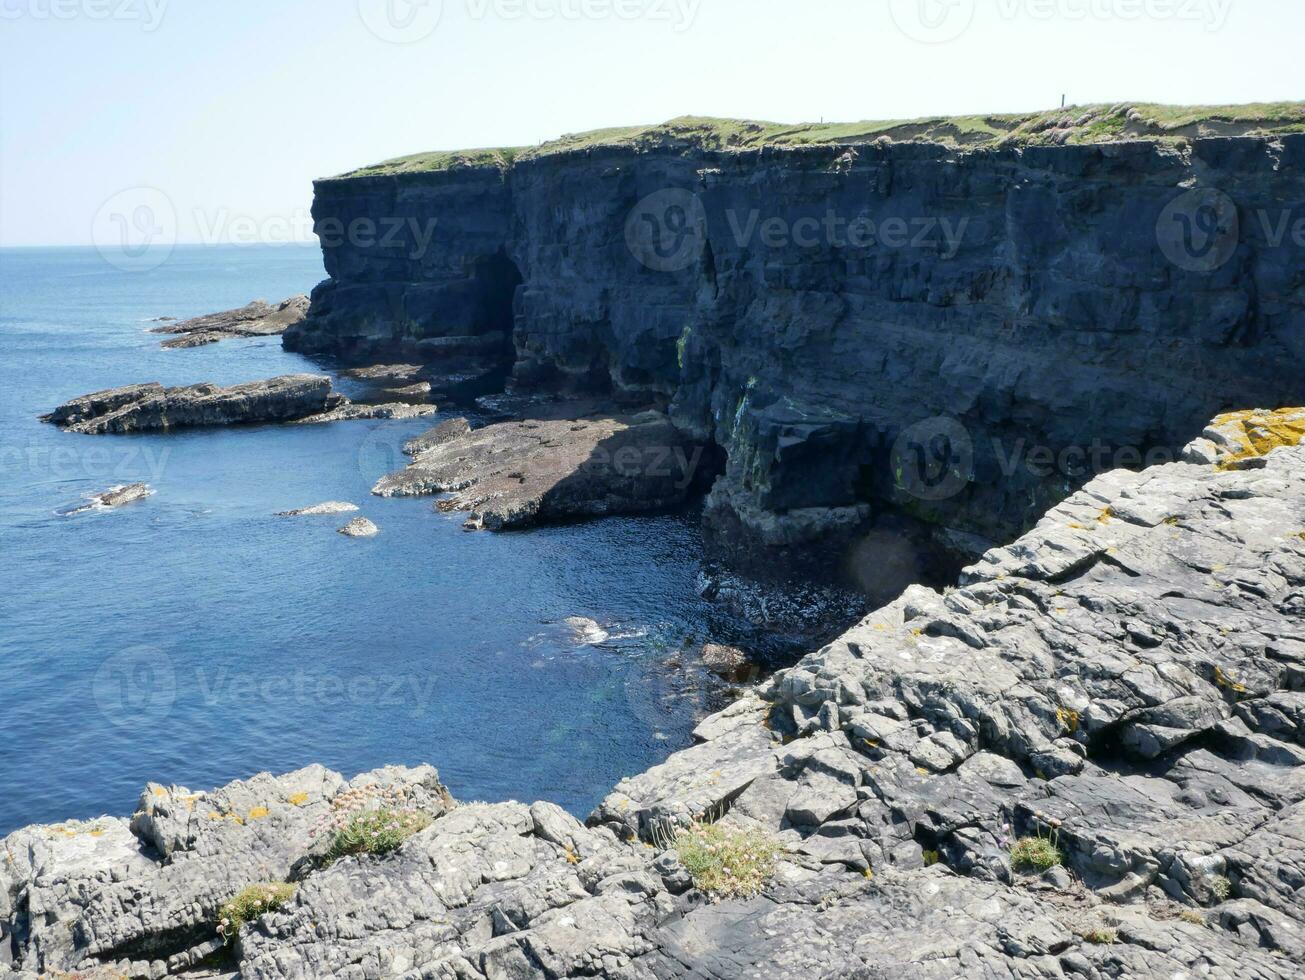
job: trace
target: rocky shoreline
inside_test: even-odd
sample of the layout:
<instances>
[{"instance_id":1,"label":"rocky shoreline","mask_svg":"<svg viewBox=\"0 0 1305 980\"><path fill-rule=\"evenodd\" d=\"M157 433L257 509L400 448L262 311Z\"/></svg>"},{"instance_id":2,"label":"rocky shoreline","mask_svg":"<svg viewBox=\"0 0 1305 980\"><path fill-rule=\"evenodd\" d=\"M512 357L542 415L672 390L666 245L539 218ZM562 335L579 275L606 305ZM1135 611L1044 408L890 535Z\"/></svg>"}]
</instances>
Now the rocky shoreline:
<instances>
[{"instance_id":1,"label":"rocky shoreline","mask_svg":"<svg viewBox=\"0 0 1305 980\"><path fill-rule=\"evenodd\" d=\"M1033 530L967 569L956 589L914 588L698 727L695 745L620 783L583 824L549 803L456 804L432 768L379 770L348 781L318 766L277 778L264 774L209 792L149 785L134 816L24 828L0 843L0 974L306 980L310 978L777 978L1134 977L1291 978L1305 970L1305 453L1303 410L1222 416L1172 464L1105 473L1049 511ZM757 894L711 892L675 833L702 820L728 834L766 834L781 849ZM395 816L396 843L381 853L339 852L314 831L357 809ZM294 885L231 937L219 931L227 903L249 886ZM1032 868L1025 853L1050 855Z\"/></svg>"},{"instance_id":2,"label":"rocky shoreline","mask_svg":"<svg viewBox=\"0 0 1305 980\"><path fill-rule=\"evenodd\" d=\"M228 339L273 336L280 335L303 320L309 310L309 298L304 295L297 295L274 305L262 300L256 300L240 308L174 322L151 329L150 333L176 335L173 339L162 342L163 349L184 349L202 346Z\"/></svg>"},{"instance_id":3,"label":"rocky shoreline","mask_svg":"<svg viewBox=\"0 0 1305 980\"><path fill-rule=\"evenodd\" d=\"M81 396L63 404L40 418L70 432L95 435L116 434L212 426L266 423L310 424L361 419L411 418L434 414L436 407L405 404L357 404L332 389L330 377L302 373L224 387L209 383L167 388L156 382L125 386Z\"/></svg>"}]
</instances>

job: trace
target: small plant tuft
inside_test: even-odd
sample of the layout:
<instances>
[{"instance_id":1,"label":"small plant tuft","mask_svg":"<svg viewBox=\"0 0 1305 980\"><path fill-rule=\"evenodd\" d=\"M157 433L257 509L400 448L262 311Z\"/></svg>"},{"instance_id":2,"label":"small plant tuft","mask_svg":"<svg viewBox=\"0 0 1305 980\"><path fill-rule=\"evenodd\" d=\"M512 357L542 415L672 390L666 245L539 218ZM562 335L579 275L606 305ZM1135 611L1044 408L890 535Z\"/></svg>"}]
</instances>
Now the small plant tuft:
<instances>
[{"instance_id":1,"label":"small plant tuft","mask_svg":"<svg viewBox=\"0 0 1305 980\"><path fill-rule=\"evenodd\" d=\"M1025 837L1016 841L1011 849L1011 864L1018 870L1034 870L1042 872L1065 863L1065 855L1053 840L1040 837Z\"/></svg>"},{"instance_id":2,"label":"small plant tuft","mask_svg":"<svg viewBox=\"0 0 1305 980\"><path fill-rule=\"evenodd\" d=\"M699 824L680 831L675 838L674 847L697 888L715 898L752 897L759 893L774 872L776 860L784 849L771 835L760 829L726 827L720 824Z\"/></svg>"},{"instance_id":3,"label":"small plant tuft","mask_svg":"<svg viewBox=\"0 0 1305 980\"><path fill-rule=\"evenodd\" d=\"M1087 931L1082 934L1082 938L1088 943L1100 945L1110 945L1118 942L1118 930L1102 926L1098 926Z\"/></svg>"},{"instance_id":4,"label":"small plant tuft","mask_svg":"<svg viewBox=\"0 0 1305 980\"><path fill-rule=\"evenodd\" d=\"M1199 911L1192 909L1187 909L1180 913L1179 918L1183 921L1190 924L1201 926L1206 926L1207 922L1205 916Z\"/></svg>"},{"instance_id":5,"label":"small plant tuft","mask_svg":"<svg viewBox=\"0 0 1305 980\"><path fill-rule=\"evenodd\" d=\"M1213 878L1211 884L1211 890L1215 897L1221 902L1228 900L1232 892L1232 883L1230 879L1221 875Z\"/></svg>"},{"instance_id":6,"label":"small plant tuft","mask_svg":"<svg viewBox=\"0 0 1305 980\"><path fill-rule=\"evenodd\" d=\"M408 839L431 825L433 821L430 815L420 811L383 808L359 813L337 832L326 857L329 862L346 856L367 854L372 855L384 855L394 852Z\"/></svg>"},{"instance_id":7,"label":"small plant tuft","mask_svg":"<svg viewBox=\"0 0 1305 980\"><path fill-rule=\"evenodd\" d=\"M267 913L279 910L285 907L295 895L298 885L285 883L261 883L247 887L219 908L216 930L228 944L236 939L244 925Z\"/></svg>"}]
</instances>

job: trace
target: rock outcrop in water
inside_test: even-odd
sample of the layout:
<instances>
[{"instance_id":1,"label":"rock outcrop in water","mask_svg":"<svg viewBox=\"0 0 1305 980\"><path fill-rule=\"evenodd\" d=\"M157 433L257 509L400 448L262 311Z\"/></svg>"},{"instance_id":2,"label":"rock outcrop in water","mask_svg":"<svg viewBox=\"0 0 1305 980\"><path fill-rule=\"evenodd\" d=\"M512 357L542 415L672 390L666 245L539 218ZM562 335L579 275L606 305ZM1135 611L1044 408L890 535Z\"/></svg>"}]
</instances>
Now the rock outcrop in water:
<instances>
[{"instance_id":1,"label":"rock outcrop in water","mask_svg":"<svg viewBox=\"0 0 1305 980\"><path fill-rule=\"evenodd\" d=\"M64 404L41 418L72 432L87 434L115 434L209 426L279 422L312 423L375 418L407 418L435 413L434 406L355 404L332 389L330 377L311 375L291 375L225 387L210 383L168 388L156 382L133 385L85 395Z\"/></svg>"},{"instance_id":2,"label":"rock outcrop in water","mask_svg":"<svg viewBox=\"0 0 1305 980\"><path fill-rule=\"evenodd\" d=\"M664 408L691 439L719 447L729 460L706 508L711 541L736 569L824 575L841 568L851 545L886 516L918 521L934 540L973 556L994 540L1008 540L1097 472L1172 457L1217 412L1252 404L1293 404L1305 397L1298 365L1305 354L1304 246L1293 230L1305 192L1305 134L1073 145L950 145L856 137L806 146L766 146L690 121L631 137L578 138L516 155L485 154L439 170L400 165L317 182L314 216L324 230L362 220L389 222L395 233L384 247L324 236L328 280L315 290L310 315L284 336L287 348L366 361L398 356L439 365L444 353L479 337L515 390L585 390ZM1121 136L1134 130L1127 106L1104 114Z\"/></svg>"},{"instance_id":3,"label":"rock outcrop in water","mask_svg":"<svg viewBox=\"0 0 1305 980\"><path fill-rule=\"evenodd\" d=\"M151 785L134 817L22 829L0 843L0 958L26 975L112 964L127 976L218 976L262 980L317 977L578 978L874 977L1295 978L1305 965L1305 450L1305 411L1221 417L1176 463L1103 475L1046 514L1034 530L968 569L956 590L913 589L697 729L697 744L617 786L583 826L550 804L453 805L433 770L385 770L352 780L353 796L384 790L435 819L389 857L345 857L326 867L312 831L350 799L344 779L317 766L282 778L259 776L207 794ZM760 896L707 901L668 843L677 825L698 819L770 831L786 849ZM216 937L219 904L253 881L297 880L289 905L254 922L227 948ZM1012 846L1027 837L1064 858L1041 873L1012 866Z\"/></svg>"},{"instance_id":4,"label":"rock outcrop in water","mask_svg":"<svg viewBox=\"0 0 1305 980\"><path fill-rule=\"evenodd\" d=\"M703 449L695 446L661 413L649 412L637 416L572 420L529 420L500 423L472 430L464 419L450 420L406 444L415 459L406 469L382 478L372 492L387 497L450 494L437 504L444 511L470 511L465 525L470 529L505 530L581 517L662 510L683 503L696 483Z\"/></svg>"},{"instance_id":5,"label":"rock outcrop in water","mask_svg":"<svg viewBox=\"0 0 1305 980\"><path fill-rule=\"evenodd\" d=\"M173 334L178 336L161 344L164 349L177 349L197 347L237 337L254 337L279 335L303 320L309 310L309 297L300 294L274 305L262 300L256 300L241 308L202 316L153 328L150 332L158 334Z\"/></svg>"}]
</instances>

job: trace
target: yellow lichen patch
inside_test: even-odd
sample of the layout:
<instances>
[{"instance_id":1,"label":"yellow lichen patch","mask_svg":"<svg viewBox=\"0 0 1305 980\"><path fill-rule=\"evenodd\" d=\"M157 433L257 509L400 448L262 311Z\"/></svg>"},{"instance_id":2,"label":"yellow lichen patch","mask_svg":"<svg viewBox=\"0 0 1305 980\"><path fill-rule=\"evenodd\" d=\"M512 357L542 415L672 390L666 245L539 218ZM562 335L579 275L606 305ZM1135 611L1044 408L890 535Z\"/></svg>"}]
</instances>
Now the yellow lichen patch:
<instances>
[{"instance_id":1,"label":"yellow lichen patch","mask_svg":"<svg viewBox=\"0 0 1305 980\"><path fill-rule=\"evenodd\" d=\"M916 772L922 776L927 776L931 775L930 770L923 767L916 767Z\"/></svg>"},{"instance_id":2,"label":"yellow lichen patch","mask_svg":"<svg viewBox=\"0 0 1305 980\"><path fill-rule=\"evenodd\" d=\"M564 850L565 859L570 864L575 865L580 863L581 859L577 853L568 845Z\"/></svg>"},{"instance_id":3,"label":"yellow lichen patch","mask_svg":"<svg viewBox=\"0 0 1305 980\"><path fill-rule=\"evenodd\" d=\"M1248 693L1248 689L1243 685L1227 674L1217 665L1214 668L1214 680L1217 686L1233 692L1241 694Z\"/></svg>"},{"instance_id":4,"label":"yellow lichen patch","mask_svg":"<svg viewBox=\"0 0 1305 980\"><path fill-rule=\"evenodd\" d=\"M165 798L168 794L167 790L162 787L156 786L152 792L153 796L160 798Z\"/></svg>"},{"instance_id":5,"label":"yellow lichen patch","mask_svg":"<svg viewBox=\"0 0 1305 980\"><path fill-rule=\"evenodd\" d=\"M309 798L309 794L305 792L299 792L292 795L288 798L288 802L294 806L302 806Z\"/></svg>"},{"instance_id":6,"label":"yellow lichen patch","mask_svg":"<svg viewBox=\"0 0 1305 980\"><path fill-rule=\"evenodd\" d=\"M258 820L265 819L269 814L268 808L261 806L253 808L249 813L248 818L250 820Z\"/></svg>"},{"instance_id":7,"label":"yellow lichen patch","mask_svg":"<svg viewBox=\"0 0 1305 980\"><path fill-rule=\"evenodd\" d=\"M873 870L867 867L862 873L863 877L867 879L873 879L875 876Z\"/></svg>"},{"instance_id":8,"label":"yellow lichen patch","mask_svg":"<svg viewBox=\"0 0 1305 980\"><path fill-rule=\"evenodd\" d=\"M223 819L223 815L219 812L215 811L210 811L208 815L208 819L216 821Z\"/></svg>"},{"instance_id":9,"label":"yellow lichen patch","mask_svg":"<svg viewBox=\"0 0 1305 980\"><path fill-rule=\"evenodd\" d=\"M1305 437L1305 408L1284 408L1270 412L1254 410L1221 415L1213 421L1213 427L1229 440L1236 448L1221 457L1217 465L1221 469L1231 469L1244 460L1265 456L1276 448L1298 446Z\"/></svg>"},{"instance_id":10,"label":"yellow lichen patch","mask_svg":"<svg viewBox=\"0 0 1305 980\"><path fill-rule=\"evenodd\" d=\"M1165 519L1163 523L1168 526L1177 526L1180 522L1180 518L1176 516L1170 516Z\"/></svg>"},{"instance_id":11,"label":"yellow lichen patch","mask_svg":"<svg viewBox=\"0 0 1305 980\"><path fill-rule=\"evenodd\" d=\"M95 829L89 832L91 837L98 838L104 836L104 831L99 829Z\"/></svg>"},{"instance_id":12,"label":"yellow lichen patch","mask_svg":"<svg viewBox=\"0 0 1305 980\"><path fill-rule=\"evenodd\" d=\"M1071 529L1086 530L1086 527L1080 523L1076 522L1072 522L1068 525Z\"/></svg>"},{"instance_id":13,"label":"yellow lichen patch","mask_svg":"<svg viewBox=\"0 0 1305 980\"><path fill-rule=\"evenodd\" d=\"M1067 732L1072 733L1077 732L1080 721L1080 713L1074 710L1058 707L1056 710L1056 716L1060 724Z\"/></svg>"},{"instance_id":14,"label":"yellow lichen patch","mask_svg":"<svg viewBox=\"0 0 1305 980\"><path fill-rule=\"evenodd\" d=\"M872 749L876 749L879 748L880 742L876 739L872 739L866 738L862 740L866 746Z\"/></svg>"},{"instance_id":15,"label":"yellow lichen patch","mask_svg":"<svg viewBox=\"0 0 1305 980\"><path fill-rule=\"evenodd\" d=\"M1108 524L1116 516L1115 513L1111 507L1107 506L1098 514L1097 521L1100 524Z\"/></svg>"},{"instance_id":16,"label":"yellow lichen patch","mask_svg":"<svg viewBox=\"0 0 1305 980\"><path fill-rule=\"evenodd\" d=\"M930 867L941 862L941 858L940 852L935 850L927 850L923 851L924 867Z\"/></svg>"}]
</instances>

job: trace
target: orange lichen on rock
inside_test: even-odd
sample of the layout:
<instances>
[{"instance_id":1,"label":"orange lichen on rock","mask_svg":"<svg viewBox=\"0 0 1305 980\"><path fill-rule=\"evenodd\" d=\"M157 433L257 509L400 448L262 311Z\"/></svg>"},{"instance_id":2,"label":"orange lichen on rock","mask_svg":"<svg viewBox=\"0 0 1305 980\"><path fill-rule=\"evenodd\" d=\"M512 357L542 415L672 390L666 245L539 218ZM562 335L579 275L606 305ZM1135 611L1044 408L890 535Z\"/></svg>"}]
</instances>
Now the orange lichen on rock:
<instances>
[{"instance_id":1,"label":"orange lichen on rock","mask_svg":"<svg viewBox=\"0 0 1305 980\"><path fill-rule=\"evenodd\" d=\"M1298 446L1305 437L1305 408L1283 408L1275 411L1252 410L1226 414L1216 418L1211 426L1231 443L1232 447L1219 461L1219 468L1231 469L1244 460L1262 457L1277 448Z\"/></svg>"}]
</instances>

